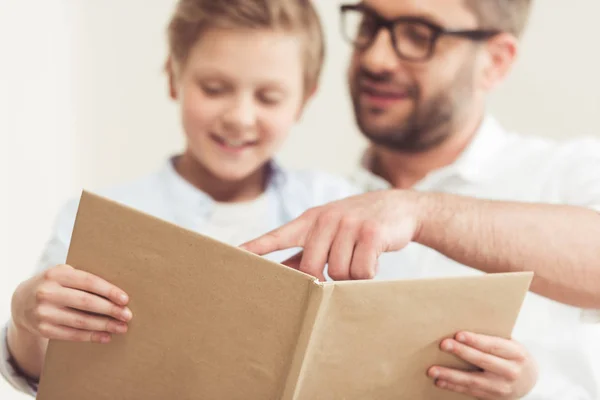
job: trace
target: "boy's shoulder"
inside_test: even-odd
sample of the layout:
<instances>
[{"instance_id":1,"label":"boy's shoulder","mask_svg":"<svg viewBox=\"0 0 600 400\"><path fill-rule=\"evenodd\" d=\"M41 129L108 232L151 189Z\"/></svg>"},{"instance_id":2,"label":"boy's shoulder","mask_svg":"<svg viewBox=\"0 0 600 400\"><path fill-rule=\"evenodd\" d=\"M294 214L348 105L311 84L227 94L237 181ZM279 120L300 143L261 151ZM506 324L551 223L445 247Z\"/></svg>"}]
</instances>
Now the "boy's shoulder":
<instances>
[{"instance_id":1,"label":"boy's shoulder","mask_svg":"<svg viewBox=\"0 0 600 400\"><path fill-rule=\"evenodd\" d=\"M290 197L290 200L299 201L304 201L309 207L313 207L359 194L362 191L348 179L342 176L327 172L310 169L300 170L282 169L281 174L283 178L280 185L286 195Z\"/></svg>"},{"instance_id":2,"label":"boy's shoulder","mask_svg":"<svg viewBox=\"0 0 600 400\"><path fill-rule=\"evenodd\" d=\"M98 195L127 206L151 214L157 214L157 211L163 207L165 200L165 194L168 190L168 183L165 177L165 168L161 168L138 178L132 179L117 185L99 188L88 188L84 187L83 190ZM62 216L74 220L79 205L80 195L69 200L63 207L61 211Z\"/></svg>"}]
</instances>

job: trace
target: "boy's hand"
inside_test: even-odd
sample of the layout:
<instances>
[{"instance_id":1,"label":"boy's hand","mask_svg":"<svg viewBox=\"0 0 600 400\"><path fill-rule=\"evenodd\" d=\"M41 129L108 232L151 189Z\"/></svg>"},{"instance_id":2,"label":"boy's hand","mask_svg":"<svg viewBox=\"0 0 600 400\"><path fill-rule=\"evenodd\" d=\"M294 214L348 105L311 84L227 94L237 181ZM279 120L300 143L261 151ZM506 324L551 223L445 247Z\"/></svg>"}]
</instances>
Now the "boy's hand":
<instances>
[{"instance_id":1,"label":"boy's hand","mask_svg":"<svg viewBox=\"0 0 600 400\"><path fill-rule=\"evenodd\" d=\"M446 339L441 344L441 350L453 354L483 371L468 372L436 366L432 367L428 372L429 376L434 379L437 386L443 389L468 395L483 400L514 400L522 398L532 390L537 380L537 367L534 361L524 347L515 341L465 332L461 332L453 339Z\"/></svg>"},{"instance_id":2,"label":"boy's hand","mask_svg":"<svg viewBox=\"0 0 600 400\"><path fill-rule=\"evenodd\" d=\"M131 312L126 306L129 300L127 295L120 289L98 277L67 265L62 265L50 269L22 283L15 292L12 303L12 315L14 325L27 331L36 336L48 339L105 343L110 342L112 333L125 333L128 328L127 322L132 318Z\"/></svg>"}]
</instances>

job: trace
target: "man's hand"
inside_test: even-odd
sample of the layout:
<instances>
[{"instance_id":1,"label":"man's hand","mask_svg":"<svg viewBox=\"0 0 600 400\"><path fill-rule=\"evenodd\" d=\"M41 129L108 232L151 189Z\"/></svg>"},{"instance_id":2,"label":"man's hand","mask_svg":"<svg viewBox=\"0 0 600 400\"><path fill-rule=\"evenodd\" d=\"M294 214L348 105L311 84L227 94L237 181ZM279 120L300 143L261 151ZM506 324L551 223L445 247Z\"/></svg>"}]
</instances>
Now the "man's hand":
<instances>
[{"instance_id":1,"label":"man's hand","mask_svg":"<svg viewBox=\"0 0 600 400\"><path fill-rule=\"evenodd\" d=\"M425 210L422 200L424 196L412 191L389 190L365 194L345 199L310 210L297 219L257 239L242 245L242 248L259 255L264 255L275 251L298 247L304 248L304 253L287 264L313 276L323 279L324 268L328 263L328 274L333 280L366 279L373 278L376 273L378 257L385 252L400 250L413 241L418 234L421 217Z\"/></svg>"},{"instance_id":2,"label":"man's hand","mask_svg":"<svg viewBox=\"0 0 600 400\"><path fill-rule=\"evenodd\" d=\"M598 256L600 245L600 214L594 210L574 206L510 202L479 199L449 194L394 190L388 190L359 195L310 210L297 219L278 229L241 247L260 256L274 251L298 247L304 248L304 254L286 263L322 280L324 265L329 264L329 276L335 280L372 278L376 273L377 259L382 253L400 250L412 241L429 248L456 262L487 273L501 273L530 271L536 273L530 289L534 292L562 303L586 309L600 309L600 302Z\"/></svg>"},{"instance_id":3,"label":"man's hand","mask_svg":"<svg viewBox=\"0 0 600 400\"><path fill-rule=\"evenodd\" d=\"M441 350L453 354L482 370L477 372L468 372L436 366L432 367L427 373L434 380L437 386L443 389L468 395L483 400L514 400L522 398L532 390L537 380L538 373L536 364L523 346L513 341L500 338L461 332L453 339L444 340L441 344Z\"/></svg>"}]
</instances>

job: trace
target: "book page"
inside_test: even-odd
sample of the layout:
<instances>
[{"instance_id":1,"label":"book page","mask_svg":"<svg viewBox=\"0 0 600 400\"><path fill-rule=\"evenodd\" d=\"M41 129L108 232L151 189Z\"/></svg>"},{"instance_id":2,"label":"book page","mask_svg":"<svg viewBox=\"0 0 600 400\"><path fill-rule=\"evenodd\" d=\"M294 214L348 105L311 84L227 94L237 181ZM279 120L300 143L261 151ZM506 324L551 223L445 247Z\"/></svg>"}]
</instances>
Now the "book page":
<instances>
[{"instance_id":1,"label":"book page","mask_svg":"<svg viewBox=\"0 0 600 400\"><path fill-rule=\"evenodd\" d=\"M469 369L465 363L438 350L442 340L453 336L461 330L509 338L532 278L531 272L458 278L450 278L404 281L380 281L335 283L322 317L313 334L305 359L304 376L295 399L395 400L399 399L426 400L436 399L443 400L466 399L462 396L438 389L426 374L430 366L439 365Z\"/></svg>"}]
</instances>

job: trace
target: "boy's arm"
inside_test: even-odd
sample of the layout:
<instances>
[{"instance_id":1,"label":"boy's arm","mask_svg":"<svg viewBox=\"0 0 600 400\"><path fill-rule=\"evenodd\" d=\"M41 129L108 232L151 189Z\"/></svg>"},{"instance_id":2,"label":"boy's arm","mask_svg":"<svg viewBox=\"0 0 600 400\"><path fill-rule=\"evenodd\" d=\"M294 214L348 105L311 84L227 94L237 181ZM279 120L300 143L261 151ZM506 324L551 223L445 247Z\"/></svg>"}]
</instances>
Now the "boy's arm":
<instances>
[{"instance_id":1,"label":"boy's arm","mask_svg":"<svg viewBox=\"0 0 600 400\"><path fill-rule=\"evenodd\" d=\"M38 379L30 377L22 370L8 349L7 335L8 327L0 331L0 374L12 387L21 392L34 396L36 395L37 389Z\"/></svg>"},{"instance_id":2,"label":"boy's arm","mask_svg":"<svg viewBox=\"0 0 600 400\"><path fill-rule=\"evenodd\" d=\"M35 395L48 341L42 338L35 336L23 329L17 328L12 318L0 330L0 374L16 389L25 393ZM56 219L52 236L47 243L36 268L36 275L51 267L65 262L67 255L68 247L78 205L74 200L63 207Z\"/></svg>"}]
</instances>

